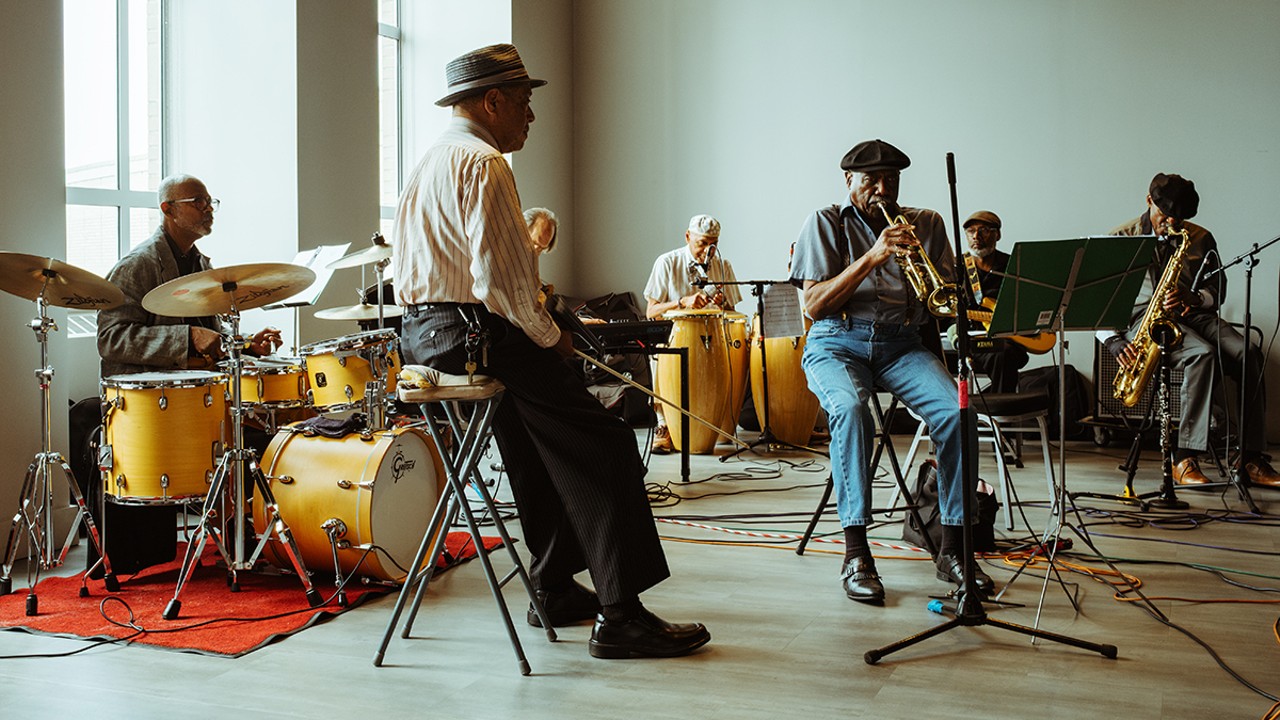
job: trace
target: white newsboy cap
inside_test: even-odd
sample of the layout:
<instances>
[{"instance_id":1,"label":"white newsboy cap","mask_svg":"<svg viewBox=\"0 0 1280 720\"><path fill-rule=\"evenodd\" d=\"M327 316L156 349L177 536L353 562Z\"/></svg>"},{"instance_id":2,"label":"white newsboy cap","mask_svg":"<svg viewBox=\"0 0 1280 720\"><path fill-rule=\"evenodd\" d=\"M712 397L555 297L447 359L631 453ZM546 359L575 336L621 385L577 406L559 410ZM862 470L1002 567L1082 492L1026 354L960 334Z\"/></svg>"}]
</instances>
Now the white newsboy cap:
<instances>
[{"instance_id":1,"label":"white newsboy cap","mask_svg":"<svg viewBox=\"0 0 1280 720\"><path fill-rule=\"evenodd\" d=\"M710 215L701 214L692 217L689 223L688 231L692 233L710 237L719 237L721 228L719 221Z\"/></svg>"}]
</instances>

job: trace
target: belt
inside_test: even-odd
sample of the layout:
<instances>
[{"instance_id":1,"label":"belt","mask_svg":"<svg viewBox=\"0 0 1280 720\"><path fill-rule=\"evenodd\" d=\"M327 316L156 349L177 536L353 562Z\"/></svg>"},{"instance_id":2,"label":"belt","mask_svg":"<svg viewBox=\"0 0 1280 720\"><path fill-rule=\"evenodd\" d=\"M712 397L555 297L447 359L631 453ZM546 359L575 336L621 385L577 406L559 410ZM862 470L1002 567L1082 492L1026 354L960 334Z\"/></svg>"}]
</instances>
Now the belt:
<instances>
[{"instance_id":1,"label":"belt","mask_svg":"<svg viewBox=\"0 0 1280 720\"><path fill-rule=\"evenodd\" d=\"M428 310L449 310L468 307L475 308L479 311L485 309L483 304L479 303L437 302L426 302L428 303L412 304L404 306L404 314L410 316L415 316L420 312L424 312Z\"/></svg>"}]
</instances>

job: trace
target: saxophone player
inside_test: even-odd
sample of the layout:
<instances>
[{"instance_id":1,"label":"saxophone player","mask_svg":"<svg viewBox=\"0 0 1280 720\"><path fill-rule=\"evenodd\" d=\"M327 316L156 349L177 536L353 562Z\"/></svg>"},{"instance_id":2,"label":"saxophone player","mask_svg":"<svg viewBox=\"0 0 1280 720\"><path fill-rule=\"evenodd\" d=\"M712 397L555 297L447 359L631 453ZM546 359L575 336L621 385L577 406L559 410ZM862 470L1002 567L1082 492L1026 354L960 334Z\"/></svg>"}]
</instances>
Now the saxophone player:
<instances>
[{"instance_id":1,"label":"saxophone player","mask_svg":"<svg viewBox=\"0 0 1280 720\"><path fill-rule=\"evenodd\" d=\"M840 161L847 190L841 202L821 208L807 218L796 245L789 281L803 291L805 310L813 320L801 363L808 382L829 418L833 480L845 543L845 558L841 570L841 585L848 599L866 603L881 604L886 594L869 547L866 527L871 521L870 441L873 420L866 404L877 386L894 393L927 421L937 449L942 541L935 567L937 578L953 583L962 583L962 453L974 450L961 435L957 386L938 355L925 348L921 327L933 327L925 307L945 313L945 302L931 302L938 295L955 294L953 256L942 217L931 209L898 207L900 172L910 164L909 158L895 146L878 139L856 144ZM911 252L931 262L934 271L915 272L916 276L939 275L944 284L928 293L914 291L905 269L894 259ZM976 579L980 592L990 593L995 583L978 567Z\"/></svg>"},{"instance_id":2,"label":"saxophone player","mask_svg":"<svg viewBox=\"0 0 1280 720\"><path fill-rule=\"evenodd\" d=\"M1197 214L1199 197L1193 182L1177 174L1158 173L1151 181L1146 199L1147 210L1141 216L1111 231L1115 235L1157 235L1161 237L1132 315L1133 324L1125 335L1114 331L1100 331L1096 336L1124 367L1133 367L1139 356L1130 340L1152 301L1161 303L1167 314L1182 332L1182 342L1168 352L1172 367L1184 369L1184 381L1180 388L1181 409L1173 474L1176 482L1189 486L1209 482L1199 467L1199 456L1210 447L1210 421L1216 406L1221 411L1225 394L1215 383L1224 373L1239 383L1243 382L1251 400L1241 433L1244 469L1253 484L1280 487L1280 476L1265 459L1265 391L1262 374L1264 359L1259 347L1251 346L1248 361L1250 378L1240 378L1245 345L1242 334L1217 315L1226 292L1226 275L1219 274L1192 293L1194 278L1221 265L1213 233L1189 221ZM1176 281L1161 298L1152 298L1152 292L1175 250L1179 231L1186 233L1187 250Z\"/></svg>"}]
</instances>

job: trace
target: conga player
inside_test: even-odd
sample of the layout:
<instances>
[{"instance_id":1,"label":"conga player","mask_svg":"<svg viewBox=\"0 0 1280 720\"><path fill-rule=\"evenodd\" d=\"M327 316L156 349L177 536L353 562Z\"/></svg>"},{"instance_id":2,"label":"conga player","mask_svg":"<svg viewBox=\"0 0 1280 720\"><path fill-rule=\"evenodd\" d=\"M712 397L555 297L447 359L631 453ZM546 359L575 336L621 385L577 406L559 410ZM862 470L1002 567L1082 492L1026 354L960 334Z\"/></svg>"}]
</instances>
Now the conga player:
<instances>
[{"instance_id":1,"label":"conga player","mask_svg":"<svg viewBox=\"0 0 1280 720\"><path fill-rule=\"evenodd\" d=\"M710 215L700 214L691 218L685 234L685 245L658 256L655 261L644 291L647 302L646 317L655 320L670 311L681 309L698 309L713 305L724 310L732 310L741 299L731 263L719 253L721 226L718 220ZM659 407L652 451L661 454L671 453L673 446L663 413Z\"/></svg>"}]
</instances>

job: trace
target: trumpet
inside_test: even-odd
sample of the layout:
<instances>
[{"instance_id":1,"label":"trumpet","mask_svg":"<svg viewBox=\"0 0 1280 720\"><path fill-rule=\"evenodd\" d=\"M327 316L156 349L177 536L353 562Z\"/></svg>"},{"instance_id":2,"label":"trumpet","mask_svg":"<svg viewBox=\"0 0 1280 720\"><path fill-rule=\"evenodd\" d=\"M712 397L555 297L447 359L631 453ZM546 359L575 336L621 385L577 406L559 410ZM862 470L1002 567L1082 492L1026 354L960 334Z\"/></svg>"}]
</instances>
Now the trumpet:
<instances>
[{"instance_id":1,"label":"trumpet","mask_svg":"<svg viewBox=\"0 0 1280 720\"><path fill-rule=\"evenodd\" d=\"M958 297L957 286L953 283L946 283L928 257L918 245L896 251L895 258L916 296L931 314L941 317L956 317L958 309ZM892 217L886 203L878 201L877 205L890 225L905 225L909 224L903 215ZM911 230L910 237L918 242L916 235Z\"/></svg>"}]
</instances>

